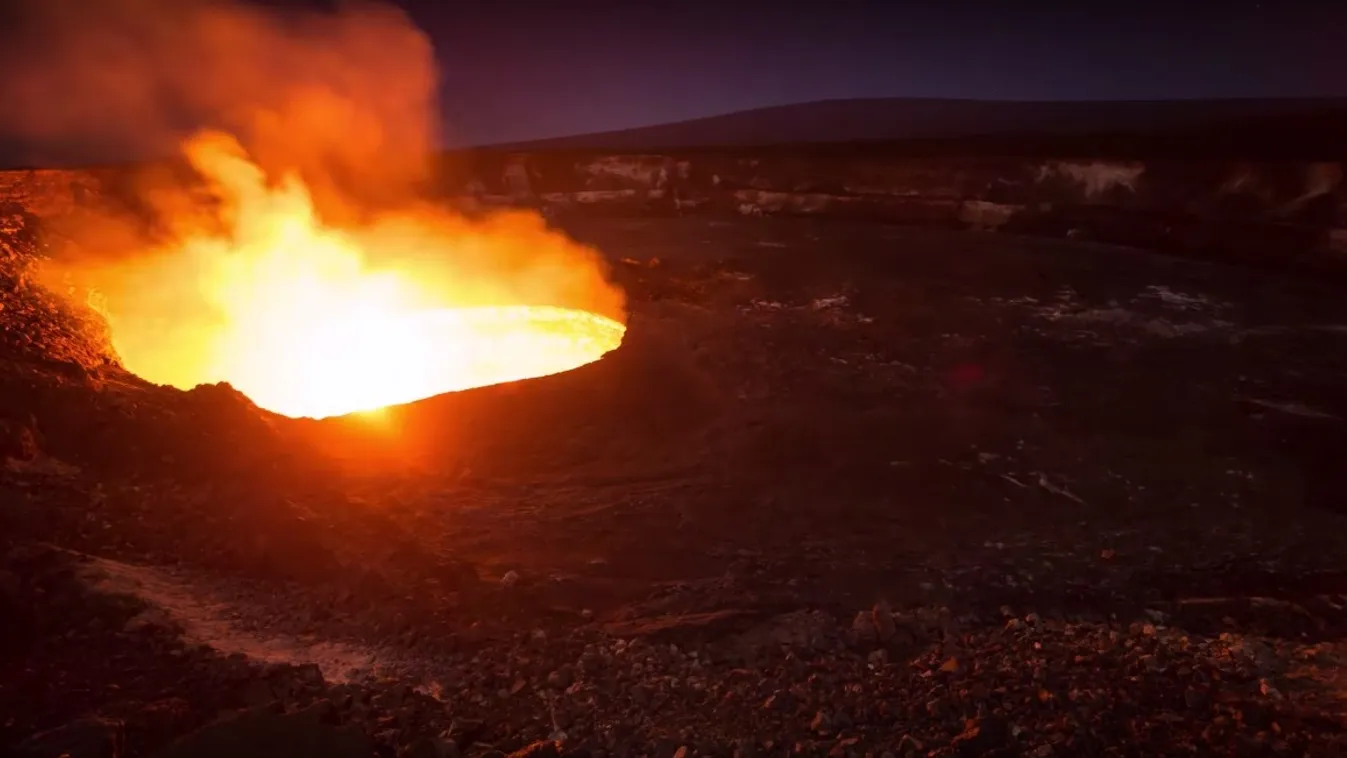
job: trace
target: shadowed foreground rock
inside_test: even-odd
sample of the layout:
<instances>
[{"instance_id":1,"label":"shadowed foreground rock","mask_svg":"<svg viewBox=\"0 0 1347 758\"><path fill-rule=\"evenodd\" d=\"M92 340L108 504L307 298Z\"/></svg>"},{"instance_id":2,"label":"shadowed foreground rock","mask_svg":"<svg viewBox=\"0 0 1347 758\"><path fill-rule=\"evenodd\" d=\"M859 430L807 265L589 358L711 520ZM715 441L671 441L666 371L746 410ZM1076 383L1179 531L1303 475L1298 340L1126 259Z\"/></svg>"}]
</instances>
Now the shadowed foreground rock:
<instances>
[{"instance_id":1,"label":"shadowed foreground rock","mask_svg":"<svg viewBox=\"0 0 1347 758\"><path fill-rule=\"evenodd\" d=\"M78 721L32 736L17 746L14 753L16 758L120 758L125 755L125 740L124 725L113 720L98 718L91 718Z\"/></svg>"},{"instance_id":2,"label":"shadowed foreground rock","mask_svg":"<svg viewBox=\"0 0 1347 758\"><path fill-rule=\"evenodd\" d=\"M330 701L321 701L304 710L288 714L279 713L266 708L246 712L215 723L185 737L160 754L160 758L236 758L240 756L252 756L256 758L369 758L374 746L360 728L335 726L336 712Z\"/></svg>"}]
</instances>

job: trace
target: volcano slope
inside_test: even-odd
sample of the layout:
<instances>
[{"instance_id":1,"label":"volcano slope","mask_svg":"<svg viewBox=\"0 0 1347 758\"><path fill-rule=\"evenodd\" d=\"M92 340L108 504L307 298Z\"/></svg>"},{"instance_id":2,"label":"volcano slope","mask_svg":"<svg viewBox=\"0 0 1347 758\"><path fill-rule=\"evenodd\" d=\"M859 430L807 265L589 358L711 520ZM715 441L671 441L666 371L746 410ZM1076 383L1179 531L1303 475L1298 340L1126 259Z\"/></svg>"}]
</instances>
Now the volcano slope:
<instances>
[{"instance_id":1,"label":"volcano slope","mask_svg":"<svg viewBox=\"0 0 1347 758\"><path fill-rule=\"evenodd\" d=\"M562 375L448 395L389 410L377 425L353 419L297 421L264 414L226 386L183 392L149 386L122 371L108 354L96 321L37 289L24 273L41 249L33 217L12 207L5 219L0 407L7 463L0 481L6 642L0 669L0 738L28 754L211 755L498 755L521 749L580 755L977 755L1340 754L1342 750L1347 568L1340 461L1344 448L1347 306L1335 287L1112 248L1000 236L771 219L574 220L569 233L607 252L633 309L625 345L599 362Z\"/></svg>"}]
</instances>

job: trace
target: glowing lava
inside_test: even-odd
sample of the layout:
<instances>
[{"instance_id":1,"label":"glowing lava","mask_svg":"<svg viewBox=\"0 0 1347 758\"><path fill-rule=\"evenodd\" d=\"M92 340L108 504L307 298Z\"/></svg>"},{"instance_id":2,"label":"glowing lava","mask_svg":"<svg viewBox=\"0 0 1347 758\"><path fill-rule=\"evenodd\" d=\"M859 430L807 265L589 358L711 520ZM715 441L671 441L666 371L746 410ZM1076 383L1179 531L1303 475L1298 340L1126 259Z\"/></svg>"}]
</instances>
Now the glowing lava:
<instances>
[{"instance_id":1,"label":"glowing lava","mask_svg":"<svg viewBox=\"0 0 1347 758\"><path fill-rule=\"evenodd\" d=\"M544 306L504 306L413 311L381 306L340 310L329 319L296 317L287 328L235 331L230 336L241 340L228 346L229 381L260 406L290 416L324 417L414 401L448 392L558 373L590 363L620 345L625 329L619 322L585 311Z\"/></svg>"},{"instance_id":2,"label":"glowing lava","mask_svg":"<svg viewBox=\"0 0 1347 758\"><path fill-rule=\"evenodd\" d=\"M110 324L113 345L127 369L148 380L183 388L225 380L265 408L288 416L330 416L408 402L446 392L562 372L593 361L619 346L624 334L621 293L604 279L596 254L545 228L538 216L516 213L472 221L422 207L336 229L318 220L308 189L293 176L272 184L231 137L205 133L186 145L189 162L210 182L216 202L176 216L179 221L164 249L130 262L75 271L98 298L94 303Z\"/></svg>"}]
</instances>

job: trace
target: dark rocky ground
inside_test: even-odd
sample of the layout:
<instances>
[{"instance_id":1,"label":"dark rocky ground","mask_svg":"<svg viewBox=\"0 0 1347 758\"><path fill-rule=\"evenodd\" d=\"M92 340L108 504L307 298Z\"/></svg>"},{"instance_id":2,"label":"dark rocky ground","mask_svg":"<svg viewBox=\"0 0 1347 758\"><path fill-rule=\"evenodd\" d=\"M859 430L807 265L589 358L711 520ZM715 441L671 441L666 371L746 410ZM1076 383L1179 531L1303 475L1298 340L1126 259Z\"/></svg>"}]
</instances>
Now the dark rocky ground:
<instances>
[{"instance_id":1,"label":"dark rocky ground","mask_svg":"<svg viewBox=\"0 0 1347 758\"><path fill-rule=\"evenodd\" d=\"M1329 285L1068 242L771 219L574 220L569 231L609 253L633 306L627 344L603 361L564 375L439 398L390 411L383 424L267 417L225 386L179 392L145 386L107 361L95 325L35 288L23 272L40 249L31 218L9 209L0 306L0 409L6 465L0 481L0 616L0 741L26 755L500 755L531 746L537 755L643 756L756 755L1340 755L1345 749L1347 567L1340 462L1347 414L1347 302Z\"/></svg>"}]
</instances>

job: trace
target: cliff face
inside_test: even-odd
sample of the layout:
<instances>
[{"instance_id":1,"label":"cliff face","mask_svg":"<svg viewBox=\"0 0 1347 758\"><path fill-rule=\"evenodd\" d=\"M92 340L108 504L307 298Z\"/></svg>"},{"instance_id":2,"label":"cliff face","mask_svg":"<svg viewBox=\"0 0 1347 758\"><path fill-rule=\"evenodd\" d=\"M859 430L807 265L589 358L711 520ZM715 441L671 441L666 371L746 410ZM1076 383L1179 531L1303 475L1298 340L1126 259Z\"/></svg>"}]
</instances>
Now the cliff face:
<instances>
[{"instance_id":1,"label":"cliff face","mask_svg":"<svg viewBox=\"0 0 1347 758\"><path fill-rule=\"evenodd\" d=\"M459 154L446 160L439 187L446 197L470 198L481 206L520 204L539 206L551 212L609 215L673 214L800 215L1062 237L1128 245L1186 256L1320 272L1347 273L1347 188L1341 163L1193 161L1038 160L867 155L860 151L770 149L640 154L556 152ZM108 190L117 179L107 172L39 170L0 172L0 202L14 201L44 219L72 212Z\"/></svg>"}]
</instances>

